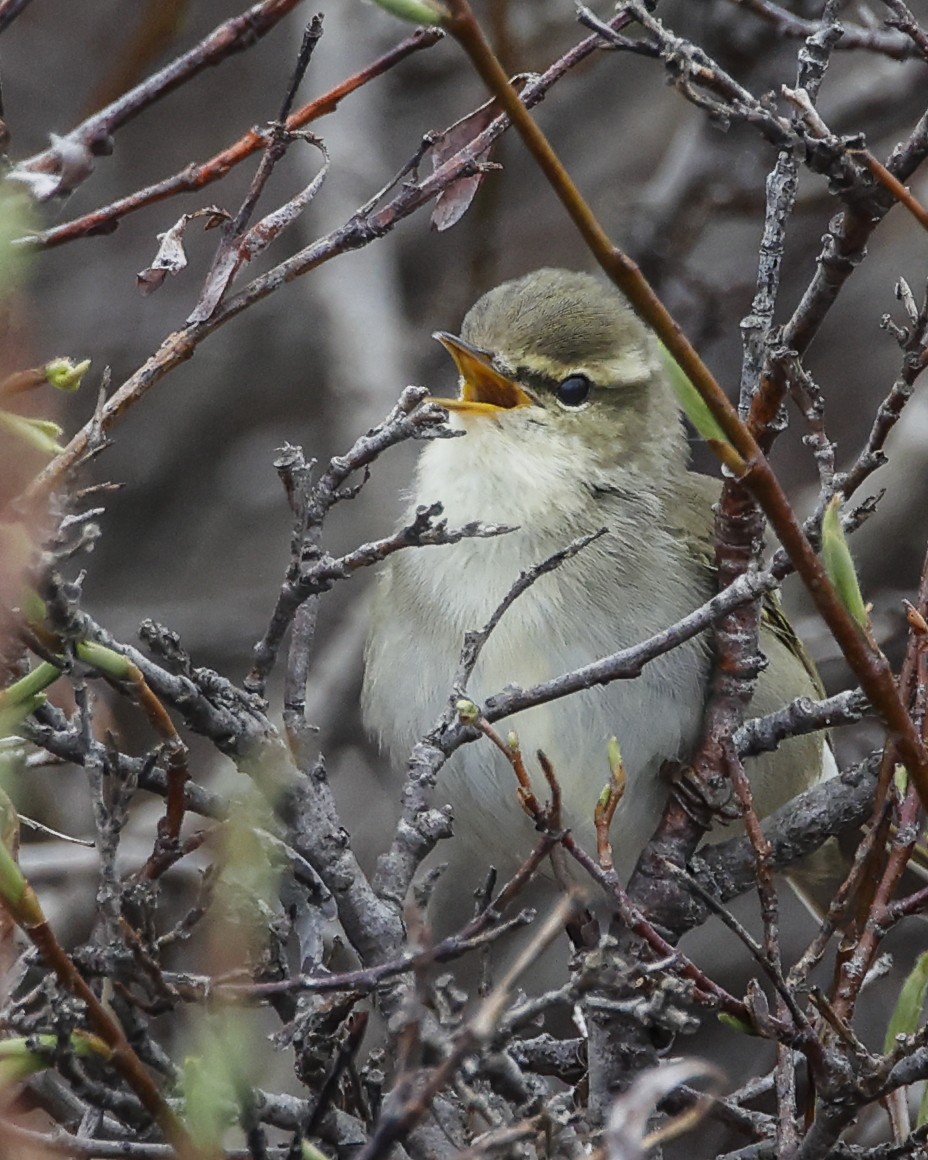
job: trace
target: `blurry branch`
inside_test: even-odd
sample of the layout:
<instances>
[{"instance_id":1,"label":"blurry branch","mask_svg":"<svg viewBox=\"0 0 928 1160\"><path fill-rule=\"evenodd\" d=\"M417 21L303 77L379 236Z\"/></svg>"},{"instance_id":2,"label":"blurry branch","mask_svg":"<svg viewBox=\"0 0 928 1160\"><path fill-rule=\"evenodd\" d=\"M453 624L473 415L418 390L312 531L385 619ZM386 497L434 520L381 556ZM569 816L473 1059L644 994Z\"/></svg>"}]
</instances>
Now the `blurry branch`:
<instances>
[{"instance_id":1,"label":"blurry branch","mask_svg":"<svg viewBox=\"0 0 928 1160\"><path fill-rule=\"evenodd\" d=\"M236 141L204 162L187 166L178 173L79 217L20 239L25 248L50 248L78 238L110 233L117 228L121 219L131 213L181 193L199 190L224 177L230 170L266 145L266 135L257 129L251 129ZM284 127L285 131L292 134L336 110L343 98L384 73L415 52L431 47L443 37L440 28L423 28L416 31L364 68L287 116Z\"/></svg>"},{"instance_id":2,"label":"blurry branch","mask_svg":"<svg viewBox=\"0 0 928 1160\"><path fill-rule=\"evenodd\" d=\"M714 1088L721 1086L725 1075L715 1067L703 1061L685 1058L650 1070L636 1079L628 1091L622 1093L614 1102L605 1131L605 1148L595 1160L643 1160L653 1147L678 1137L698 1124L710 1110L713 1098L701 1092L688 1109L652 1132L647 1130L657 1106L682 1084L693 1079L709 1079Z\"/></svg>"},{"instance_id":3,"label":"blurry branch","mask_svg":"<svg viewBox=\"0 0 928 1160\"><path fill-rule=\"evenodd\" d=\"M834 46L841 50L861 50L887 56L896 60L906 60L918 55L921 51L908 35L891 31L887 32L875 27L866 27L842 21L839 27L841 35ZM770 0L729 0L736 6L751 12L773 26L778 33L793 38L805 38L818 34L822 28L821 22L804 18ZM899 24L887 18L885 22L899 28Z\"/></svg>"},{"instance_id":4,"label":"blurry branch","mask_svg":"<svg viewBox=\"0 0 928 1160\"><path fill-rule=\"evenodd\" d=\"M572 896L562 898L496 985L452 1038L447 1053L441 1063L424 1076L418 1089L409 1094L402 1104L395 1098L385 1109L366 1146L360 1153L359 1160L377 1160L390 1154L394 1143L403 1140L428 1111L434 1098L443 1088L466 1057L486 1048L498 1030L498 1025L513 988L520 976L532 967L543 950L558 937L576 904Z\"/></svg>"},{"instance_id":5,"label":"blurry branch","mask_svg":"<svg viewBox=\"0 0 928 1160\"><path fill-rule=\"evenodd\" d=\"M93 170L95 157L112 151L112 134L145 109L184 84L204 69L249 46L268 32L298 4L299 0L263 0L238 16L224 22L192 49L87 119L64 137L54 139L50 148L17 164L10 176L30 185L39 197L64 196L83 182Z\"/></svg>"},{"instance_id":6,"label":"blurry branch","mask_svg":"<svg viewBox=\"0 0 928 1160\"><path fill-rule=\"evenodd\" d=\"M27 6L30 0L0 0L0 33L2 33L22 12Z\"/></svg>"},{"instance_id":7,"label":"blurry branch","mask_svg":"<svg viewBox=\"0 0 928 1160\"><path fill-rule=\"evenodd\" d=\"M884 315L881 323L894 337L903 351L903 366L889 393L879 407L865 445L848 471L836 479L836 486L846 498L850 495L877 469L888 461L882 447L901 415L904 407L912 395L915 381L928 365L928 288L919 307L907 283L901 278L896 287L896 296L903 304L907 325L899 328L888 315Z\"/></svg>"},{"instance_id":8,"label":"blurry branch","mask_svg":"<svg viewBox=\"0 0 928 1160\"><path fill-rule=\"evenodd\" d=\"M232 1001L255 1002L272 995L292 992L373 991L384 981L396 975L416 972L432 964L449 962L495 941L513 929L527 925L534 917L534 911L524 910L504 921L501 915L549 853L557 839L544 835L513 877L480 913L460 931L422 950L407 954L398 960L352 971L314 975L294 975L282 981L245 983L223 982L186 974L177 976L174 982L183 998L205 999L216 998Z\"/></svg>"},{"instance_id":9,"label":"blurry branch","mask_svg":"<svg viewBox=\"0 0 928 1160\"><path fill-rule=\"evenodd\" d=\"M902 0L883 0L884 4L890 9L893 15L885 18L886 24L901 31L910 38L923 58L928 62L928 32L918 24L912 12Z\"/></svg>"},{"instance_id":10,"label":"blurry branch","mask_svg":"<svg viewBox=\"0 0 928 1160\"><path fill-rule=\"evenodd\" d=\"M6 845L0 841L0 902L33 945L62 988L78 999L85 1009L87 1022L105 1046L105 1053L138 1098L142 1105L157 1123L182 1160L195 1160L202 1154L195 1147L186 1129L168 1104L126 1036L120 1023L97 997L62 946L49 923L32 888L22 875Z\"/></svg>"},{"instance_id":11,"label":"blurry branch","mask_svg":"<svg viewBox=\"0 0 928 1160\"><path fill-rule=\"evenodd\" d=\"M142 0L134 27L122 44L121 50L94 85L86 105L88 112L97 110L126 92L145 76L154 62L158 61L175 43L178 36L182 34L185 18L188 12L188 0Z\"/></svg>"}]
</instances>

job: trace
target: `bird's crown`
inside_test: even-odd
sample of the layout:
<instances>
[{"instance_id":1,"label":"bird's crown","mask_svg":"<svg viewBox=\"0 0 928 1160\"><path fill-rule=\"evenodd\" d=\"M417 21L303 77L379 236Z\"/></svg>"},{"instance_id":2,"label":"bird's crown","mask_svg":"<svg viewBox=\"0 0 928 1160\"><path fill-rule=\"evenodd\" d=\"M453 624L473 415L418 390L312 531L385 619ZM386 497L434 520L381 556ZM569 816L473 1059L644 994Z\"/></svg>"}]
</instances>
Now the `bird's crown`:
<instances>
[{"instance_id":1,"label":"bird's crown","mask_svg":"<svg viewBox=\"0 0 928 1160\"><path fill-rule=\"evenodd\" d=\"M606 386L637 381L654 366L654 344L647 329L616 290L591 275L554 268L545 268L502 284L481 297L464 318L461 334L466 341L491 355L511 372L527 371L556 377L582 368L597 385Z\"/></svg>"}]
</instances>

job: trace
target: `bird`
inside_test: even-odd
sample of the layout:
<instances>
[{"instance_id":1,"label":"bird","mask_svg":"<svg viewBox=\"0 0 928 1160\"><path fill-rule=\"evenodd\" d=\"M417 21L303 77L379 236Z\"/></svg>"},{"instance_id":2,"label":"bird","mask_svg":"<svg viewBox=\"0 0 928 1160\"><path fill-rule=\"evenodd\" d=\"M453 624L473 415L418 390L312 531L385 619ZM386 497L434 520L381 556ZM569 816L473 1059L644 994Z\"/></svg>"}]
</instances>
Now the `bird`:
<instances>
[{"instance_id":1,"label":"bird","mask_svg":"<svg viewBox=\"0 0 928 1160\"><path fill-rule=\"evenodd\" d=\"M664 354L654 334L616 289L590 274L546 267L502 284L482 296L465 316L459 336L437 332L459 371L459 395L437 399L462 437L429 441L420 453L403 523L421 506L440 501L449 526L479 521L514 528L505 535L395 553L383 564L373 600L361 698L364 722L393 763L401 764L447 706L465 635L483 626L521 574L584 535L602 534L522 592L501 618L484 645L465 692L476 705L511 685L527 688L644 640L689 614L717 591L713 546L714 506L720 497L721 481L689 470L689 441ZM527 756L543 750L561 787L562 822L587 851L595 851L594 808L609 774L607 747L614 736L624 763L625 788L609 829L615 869L626 880L655 829L669 792L668 763L685 763L698 739L712 662L710 634L706 631L645 666L638 678L588 689L517 714L506 721ZM538 836L520 804L511 767L494 746L482 739L456 750L440 773L436 794L453 808L454 834L476 867L511 868L528 854ZM766 660L757 682L750 713L761 717L797 698L822 695L817 675L775 599L762 618L759 647ZM837 769L822 733L793 738L746 763L757 810L762 817ZM812 896L825 872L808 868ZM716 825L708 841L732 834Z\"/></svg>"}]
</instances>

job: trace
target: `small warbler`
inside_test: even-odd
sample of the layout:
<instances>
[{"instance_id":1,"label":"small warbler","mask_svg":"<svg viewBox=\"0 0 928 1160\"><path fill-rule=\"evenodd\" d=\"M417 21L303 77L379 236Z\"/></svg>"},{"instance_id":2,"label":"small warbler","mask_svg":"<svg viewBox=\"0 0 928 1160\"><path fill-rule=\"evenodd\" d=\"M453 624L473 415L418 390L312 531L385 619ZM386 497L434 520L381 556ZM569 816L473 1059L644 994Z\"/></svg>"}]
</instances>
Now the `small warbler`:
<instances>
[{"instance_id":1,"label":"small warbler","mask_svg":"<svg viewBox=\"0 0 928 1160\"><path fill-rule=\"evenodd\" d=\"M429 441L419 458L409 509L439 500L451 526L478 520L517 527L506 535L393 554L379 576L367 648L362 703L366 725L398 765L447 705L465 633L482 627L522 571L544 560L580 535L606 528L605 534L529 587L505 613L480 654L466 693L475 703L513 683L523 688L579 667L666 629L715 593L712 508L720 493L719 481L687 470L688 438L656 337L614 289L585 274L545 268L491 290L465 316L460 338L439 334L460 372L460 396L440 400L464 438ZM638 678L588 689L520 713L502 724L516 732L528 760L540 748L549 757L562 791L564 823L588 850L595 850L592 813L608 777L607 743L617 737L627 782L610 831L617 870L626 877L655 827L669 790L664 763L685 761L699 733L711 661L708 632L648 664ZM455 752L439 776L438 797L453 805L455 833L482 863L511 868L534 844L533 824L519 806L513 773L503 756L488 742L475 742ZM820 734L787 740L779 749L746 762L758 811L763 816L836 769L831 750ZM758 680L751 712L763 716L799 696L819 696L818 679L777 604L768 603L759 643L767 662ZM822 896L814 859L799 872L809 893Z\"/></svg>"}]
</instances>

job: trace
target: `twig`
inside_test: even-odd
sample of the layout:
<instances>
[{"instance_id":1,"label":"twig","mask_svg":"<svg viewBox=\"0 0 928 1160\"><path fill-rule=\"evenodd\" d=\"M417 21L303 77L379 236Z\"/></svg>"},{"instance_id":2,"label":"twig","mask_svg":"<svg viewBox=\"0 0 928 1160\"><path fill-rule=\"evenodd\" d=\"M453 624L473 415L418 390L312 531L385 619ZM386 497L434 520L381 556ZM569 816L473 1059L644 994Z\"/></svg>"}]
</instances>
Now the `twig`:
<instances>
[{"instance_id":1,"label":"twig","mask_svg":"<svg viewBox=\"0 0 928 1160\"><path fill-rule=\"evenodd\" d=\"M27 248L51 248L73 240L113 232L123 217L180 193L199 190L224 177L230 169L265 146L265 136L253 128L223 150L201 163L187 166L180 172L79 217L20 239L20 244ZM343 98L380 76L415 52L433 47L444 35L438 28L421 28L358 72L348 77L321 96L305 104L287 117L284 130L292 134L336 110Z\"/></svg>"},{"instance_id":2,"label":"twig","mask_svg":"<svg viewBox=\"0 0 928 1160\"><path fill-rule=\"evenodd\" d=\"M895 286L896 296L903 305L907 326L898 327L887 314L880 323L896 338L903 352L903 363L899 376L894 382L889 393L879 406L865 445L848 471L836 479L836 485L847 498L878 468L886 462L883 446L912 395L915 382L928 364L928 342L925 337L928 330L928 290L918 306L905 279L900 279Z\"/></svg>"},{"instance_id":3,"label":"twig","mask_svg":"<svg viewBox=\"0 0 928 1160\"><path fill-rule=\"evenodd\" d=\"M267 215L253 227L248 226L259 199L276 166L284 157L294 137L285 127L296 95L322 33L322 17L316 14L305 28L299 54L276 120L270 126L261 160L237 213L224 224L221 237L198 301L188 318L188 323L204 322L214 312L238 270L252 260L277 238L300 214L320 188L328 167L328 154L321 142L310 139L323 156L323 166L319 174L297 195L280 208Z\"/></svg>"},{"instance_id":4,"label":"twig","mask_svg":"<svg viewBox=\"0 0 928 1160\"><path fill-rule=\"evenodd\" d=\"M841 34L835 45L837 49L847 51L861 50L884 55L896 60L909 59L917 53L917 48L904 37L878 29L849 24L842 20L840 27ZM784 36L804 38L814 35L822 29L822 23L801 17L771 0L730 0L733 4L750 11L776 28Z\"/></svg>"},{"instance_id":5,"label":"twig","mask_svg":"<svg viewBox=\"0 0 928 1160\"><path fill-rule=\"evenodd\" d=\"M905 207L924 229L928 229L928 212L907 188L881 163L877 160L868 149L854 150L854 155L858 157L875 178L886 188L899 203Z\"/></svg>"},{"instance_id":6,"label":"twig","mask_svg":"<svg viewBox=\"0 0 928 1160\"><path fill-rule=\"evenodd\" d=\"M493 612L486 624L479 630L466 635L459 664L452 683L454 689L464 692L484 646L504 614L520 596L542 576L556 569L607 532L604 528L594 533L579 537L565 547L533 567L522 572Z\"/></svg>"},{"instance_id":7,"label":"twig","mask_svg":"<svg viewBox=\"0 0 928 1160\"><path fill-rule=\"evenodd\" d=\"M203 70L262 37L296 6L299 0L262 0L243 13L219 25L193 48L86 120L46 150L19 163L13 173L23 181L31 175L58 174L58 181L46 187L46 196L68 193L93 170L93 156L109 150L113 133L145 109L182 85Z\"/></svg>"},{"instance_id":8,"label":"twig","mask_svg":"<svg viewBox=\"0 0 928 1160\"><path fill-rule=\"evenodd\" d=\"M869 710L868 702L859 690L848 690L832 697L815 702L805 698L798 698L783 708L762 718L749 719L735 732L733 739L737 754L742 758L772 751L785 739L859 721Z\"/></svg>"},{"instance_id":9,"label":"twig","mask_svg":"<svg viewBox=\"0 0 928 1160\"><path fill-rule=\"evenodd\" d=\"M404 1138L426 1113L433 1099L443 1088L466 1057L479 1050L492 1039L504 1007L517 980L536 960L541 951L559 935L575 904L569 896L560 901L490 994L483 1000L474 1013L455 1035L445 1059L431 1071L418 1091L411 1094L400 1108L384 1112L369 1141L360 1154L357 1160L379 1160L389 1154L392 1145Z\"/></svg>"},{"instance_id":10,"label":"twig","mask_svg":"<svg viewBox=\"0 0 928 1160\"><path fill-rule=\"evenodd\" d=\"M436 510L424 511L413 525L378 543L365 545L338 561L326 555L321 548L321 528L330 509L341 500L357 493L342 490L349 476L367 469L383 451L406 440L440 437L447 413L435 404L425 402L428 392L422 388L408 387L382 424L358 439L346 455L334 458L315 483L300 448L282 448L275 465L287 489L295 516L290 562L267 632L254 648L252 668L244 683L246 690L262 695L285 633L297 611L307 600L328 590L337 579L346 578L361 567L373 564L402 548L420 543L450 543L467 535L495 534L478 527L449 532L442 521L435 525ZM315 621L313 615L301 631L300 654L306 656L311 645ZM305 684L295 680L286 700L295 710L305 695Z\"/></svg>"},{"instance_id":11,"label":"twig","mask_svg":"<svg viewBox=\"0 0 928 1160\"><path fill-rule=\"evenodd\" d=\"M559 842L567 852L605 892L618 911L622 921L656 953L667 958L681 976L695 983L703 992L706 999L720 1002L730 1014L737 1010L743 1017L744 1007L671 945L635 907L620 883L613 867L604 865L581 848L569 831L561 831L557 815L547 806L542 806L533 792L518 749L503 741L486 719L478 717L474 722L475 727L490 740L507 759L516 777L520 803L533 819L537 828Z\"/></svg>"},{"instance_id":12,"label":"twig","mask_svg":"<svg viewBox=\"0 0 928 1160\"><path fill-rule=\"evenodd\" d=\"M893 15L885 20L886 24L903 32L912 42L917 50L927 62L928 60L928 33L919 25L910 9L902 0L883 0L884 4L890 9Z\"/></svg>"}]
</instances>

